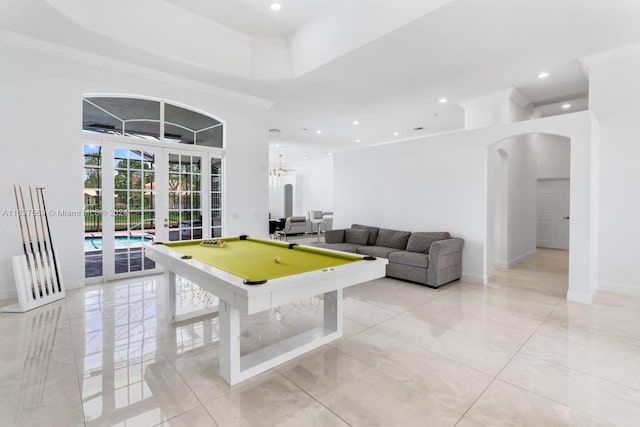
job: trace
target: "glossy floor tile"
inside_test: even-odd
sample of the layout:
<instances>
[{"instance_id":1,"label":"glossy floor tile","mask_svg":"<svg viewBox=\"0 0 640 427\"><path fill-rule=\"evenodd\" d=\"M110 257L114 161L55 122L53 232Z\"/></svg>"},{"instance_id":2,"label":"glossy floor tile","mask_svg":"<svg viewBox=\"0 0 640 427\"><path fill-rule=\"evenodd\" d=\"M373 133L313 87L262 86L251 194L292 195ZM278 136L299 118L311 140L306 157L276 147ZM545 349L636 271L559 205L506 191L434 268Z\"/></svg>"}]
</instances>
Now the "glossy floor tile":
<instances>
[{"instance_id":1,"label":"glossy floor tile","mask_svg":"<svg viewBox=\"0 0 640 427\"><path fill-rule=\"evenodd\" d=\"M0 314L0 425L5 426L335 426L577 426L636 425L640 407L640 298L601 293L591 306L566 302L567 252L543 249L510 270L499 270L487 286L456 281L437 290L385 277L344 290L344 337L231 388L218 374L219 334L217 315L210 315L174 324L167 321L164 309L164 285L162 276L131 279L69 291L65 300L22 314ZM241 317L241 353L248 353L321 324L324 306L321 298L310 298L256 315ZM215 300L185 285L178 297L182 308L214 304Z\"/></svg>"}]
</instances>

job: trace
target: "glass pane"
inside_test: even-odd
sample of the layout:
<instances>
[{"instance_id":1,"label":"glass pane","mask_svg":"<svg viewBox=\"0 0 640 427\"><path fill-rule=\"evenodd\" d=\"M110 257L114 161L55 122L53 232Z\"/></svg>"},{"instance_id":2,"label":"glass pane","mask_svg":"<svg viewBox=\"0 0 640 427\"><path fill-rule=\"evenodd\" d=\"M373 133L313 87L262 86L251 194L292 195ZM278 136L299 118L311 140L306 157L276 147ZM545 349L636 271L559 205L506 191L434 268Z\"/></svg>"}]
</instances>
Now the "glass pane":
<instances>
[{"instance_id":1,"label":"glass pane","mask_svg":"<svg viewBox=\"0 0 640 427\"><path fill-rule=\"evenodd\" d=\"M211 179L211 190L214 191L221 191L222 189L222 177L218 176L212 176Z\"/></svg>"},{"instance_id":2,"label":"glass pane","mask_svg":"<svg viewBox=\"0 0 640 427\"><path fill-rule=\"evenodd\" d=\"M169 171L176 171L176 172L180 170L180 157L177 155L173 154L169 155Z\"/></svg>"},{"instance_id":3,"label":"glass pane","mask_svg":"<svg viewBox=\"0 0 640 427\"><path fill-rule=\"evenodd\" d=\"M222 207L222 194L220 193L212 193L211 198L211 208L214 209L221 209Z\"/></svg>"},{"instance_id":4,"label":"glass pane","mask_svg":"<svg viewBox=\"0 0 640 427\"><path fill-rule=\"evenodd\" d=\"M84 168L84 188L99 189L101 188L101 168Z\"/></svg>"},{"instance_id":5,"label":"glass pane","mask_svg":"<svg viewBox=\"0 0 640 427\"><path fill-rule=\"evenodd\" d=\"M128 175L126 170L116 170L116 172L114 176L114 187L116 190L121 189L127 189L128 187Z\"/></svg>"},{"instance_id":6,"label":"glass pane","mask_svg":"<svg viewBox=\"0 0 640 427\"><path fill-rule=\"evenodd\" d=\"M138 189L136 190L142 189L143 182L142 181L142 175L140 171L134 171L129 173L129 188L134 189Z\"/></svg>"},{"instance_id":7,"label":"glass pane","mask_svg":"<svg viewBox=\"0 0 640 427\"><path fill-rule=\"evenodd\" d=\"M198 140L197 144L213 147L222 147L221 140L217 141L216 138L221 131L215 131L223 126L219 126L213 130L209 130L213 127L220 124L220 122L210 117L197 112L167 103L165 106L165 137L169 142L173 141L188 144L194 144L194 138Z\"/></svg>"},{"instance_id":8,"label":"glass pane","mask_svg":"<svg viewBox=\"0 0 640 427\"><path fill-rule=\"evenodd\" d=\"M212 159L211 162L211 174L214 175L221 175L222 173L222 160L220 159Z\"/></svg>"},{"instance_id":9,"label":"glass pane","mask_svg":"<svg viewBox=\"0 0 640 427\"><path fill-rule=\"evenodd\" d=\"M132 98L110 97L93 97L85 99L83 103L83 129L95 132L109 133L121 135L125 132L133 137L159 139L160 102L156 101ZM123 121L126 123L123 130Z\"/></svg>"},{"instance_id":10,"label":"glass pane","mask_svg":"<svg viewBox=\"0 0 640 427\"><path fill-rule=\"evenodd\" d=\"M194 132L188 129L165 122L165 142L171 142L187 144L194 144Z\"/></svg>"},{"instance_id":11,"label":"glass pane","mask_svg":"<svg viewBox=\"0 0 640 427\"><path fill-rule=\"evenodd\" d=\"M122 121L115 117L113 117L107 113L86 100L83 100L83 130L99 133L118 134L122 134Z\"/></svg>"},{"instance_id":12,"label":"glass pane","mask_svg":"<svg viewBox=\"0 0 640 427\"><path fill-rule=\"evenodd\" d=\"M221 125L216 127L197 132L196 137L196 145L211 147L219 148L223 148L223 126Z\"/></svg>"},{"instance_id":13,"label":"glass pane","mask_svg":"<svg viewBox=\"0 0 640 427\"><path fill-rule=\"evenodd\" d=\"M199 174L192 176L192 189L195 191L200 191L201 189L201 178Z\"/></svg>"},{"instance_id":14,"label":"glass pane","mask_svg":"<svg viewBox=\"0 0 640 427\"><path fill-rule=\"evenodd\" d=\"M148 191L155 189L155 173L146 171L144 173L144 189Z\"/></svg>"},{"instance_id":15,"label":"glass pane","mask_svg":"<svg viewBox=\"0 0 640 427\"><path fill-rule=\"evenodd\" d=\"M155 192L153 191L145 191L144 193L143 204L143 208L146 210L150 210L155 209Z\"/></svg>"},{"instance_id":16,"label":"glass pane","mask_svg":"<svg viewBox=\"0 0 640 427\"><path fill-rule=\"evenodd\" d=\"M212 226L221 226L222 224L222 214L220 210L212 210Z\"/></svg>"},{"instance_id":17,"label":"glass pane","mask_svg":"<svg viewBox=\"0 0 640 427\"><path fill-rule=\"evenodd\" d=\"M93 145L84 145L84 164L88 166L101 166L101 147Z\"/></svg>"},{"instance_id":18,"label":"glass pane","mask_svg":"<svg viewBox=\"0 0 640 427\"><path fill-rule=\"evenodd\" d=\"M191 176L188 174L181 174L180 176L180 180L181 184L180 185L180 189L183 191L189 191L191 188Z\"/></svg>"},{"instance_id":19,"label":"glass pane","mask_svg":"<svg viewBox=\"0 0 640 427\"><path fill-rule=\"evenodd\" d=\"M126 190L124 191L120 190L116 190L115 192L114 209L117 210L121 210L126 211L127 209L128 192Z\"/></svg>"},{"instance_id":20,"label":"glass pane","mask_svg":"<svg viewBox=\"0 0 640 427\"><path fill-rule=\"evenodd\" d=\"M135 120L125 122L124 127L125 135L130 136L134 136L143 139L149 139L158 140L160 133L160 121Z\"/></svg>"},{"instance_id":21,"label":"glass pane","mask_svg":"<svg viewBox=\"0 0 640 427\"><path fill-rule=\"evenodd\" d=\"M129 209L141 209L142 207L142 191L130 191L129 196Z\"/></svg>"},{"instance_id":22,"label":"glass pane","mask_svg":"<svg viewBox=\"0 0 640 427\"><path fill-rule=\"evenodd\" d=\"M182 157L181 155L181 172L191 172L191 156L187 156L183 155Z\"/></svg>"},{"instance_id":23,"label":"glass pane","mask_svg":"<svg viewBox=\"0 0 640 427\"><path fill-rule=\"evenodd\" d=\"M193 156L192 158L191 167L191 172L196 173L201 173L201 158L197 156Z\"/></svg>"}]
</instances>

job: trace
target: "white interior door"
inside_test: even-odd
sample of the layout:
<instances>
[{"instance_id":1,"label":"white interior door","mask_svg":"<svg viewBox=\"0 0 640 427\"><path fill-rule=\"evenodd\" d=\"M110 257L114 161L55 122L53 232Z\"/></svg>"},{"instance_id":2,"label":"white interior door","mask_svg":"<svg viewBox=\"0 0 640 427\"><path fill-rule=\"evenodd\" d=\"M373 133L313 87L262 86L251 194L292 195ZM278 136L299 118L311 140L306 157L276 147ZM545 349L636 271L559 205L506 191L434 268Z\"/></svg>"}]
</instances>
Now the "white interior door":
<instances>
[{"instance_id":1,"label":"white interior door","mask_svg":"<svg viewBox=\"0 0 640 427\"><path fill-rule=\"evenodd\" d=\"M569 179L545 179L538 181L538 205L537 228L537 246L542 247L569 250L569 228L570 226Z\"/></svg>"}]
</instances>

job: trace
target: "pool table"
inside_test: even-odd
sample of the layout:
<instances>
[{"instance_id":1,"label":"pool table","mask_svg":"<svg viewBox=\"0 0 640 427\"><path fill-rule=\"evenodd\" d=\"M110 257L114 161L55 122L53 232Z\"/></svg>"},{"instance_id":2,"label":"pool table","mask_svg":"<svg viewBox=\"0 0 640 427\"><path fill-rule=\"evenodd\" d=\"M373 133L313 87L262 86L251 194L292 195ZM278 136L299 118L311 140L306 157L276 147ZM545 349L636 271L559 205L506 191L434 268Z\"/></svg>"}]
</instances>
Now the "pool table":
<instances>
[{"instance_id":1,"label":"pool table","mask_svg":"<svg viewBox=\"0 0 640 427\"><path fill-rule=\"evenodd\" d=\"M166 306L168 318L173 322L204 314L200 312L176 317L176 275L186 279L218 297L220 301L218 309L220 336L220 374L231 386L342 336L342 288L384 277L387 260L284 242L240 236L216 239L144 244L147 256L165 268L165 281L168 285ZM250 315L316 295L324 295L324 320L321 326L248 354L240 356L240 315Z\"/></svg>"}]
</instances>

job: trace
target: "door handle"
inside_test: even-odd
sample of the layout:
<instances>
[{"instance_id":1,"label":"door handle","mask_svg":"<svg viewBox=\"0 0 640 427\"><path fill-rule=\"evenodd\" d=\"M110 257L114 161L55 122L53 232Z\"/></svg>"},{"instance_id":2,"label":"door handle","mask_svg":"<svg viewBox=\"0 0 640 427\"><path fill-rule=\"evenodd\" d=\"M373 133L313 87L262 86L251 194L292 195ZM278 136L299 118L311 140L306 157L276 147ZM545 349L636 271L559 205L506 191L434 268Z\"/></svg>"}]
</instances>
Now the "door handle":
<instances>
[{"instance_id":1,"label":"door handle","mask_svg":"<svg viewBox=\"0 0 640 427\"><path fill-rule=\"evenodd\" d=\"M562 218L565 219L567 220L571 218L568 216Z\"/></svg>"}]
</instances>

